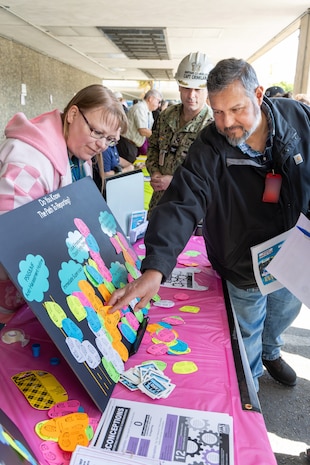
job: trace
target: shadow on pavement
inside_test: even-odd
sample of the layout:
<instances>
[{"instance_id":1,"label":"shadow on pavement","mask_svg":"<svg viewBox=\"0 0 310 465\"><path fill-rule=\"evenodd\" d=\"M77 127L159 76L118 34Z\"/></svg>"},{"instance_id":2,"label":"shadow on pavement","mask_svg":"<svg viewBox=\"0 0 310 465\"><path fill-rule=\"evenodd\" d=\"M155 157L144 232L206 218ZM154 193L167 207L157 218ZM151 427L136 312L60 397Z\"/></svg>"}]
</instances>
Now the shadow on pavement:
<instances>
[{"instance_id":1,"label":"shadow on pavement","mask_svg":"<svg viewBox=\"0 0 310 465\"><path fill-rule=\"evenodd\" d=\"M309 342L310 338L310 330L304 328L309 328L310 322L310 316L309 309L304 309L301 317L298 321L298 326L293 326L288 329L284 336L284 340L285 344L283 348L282 356L296 371L298 378L297 383L295 387L287 387L277 382L266 372L260 379L260 385L259 398L263 414L271 445L276 457L278 465L293 465L310 464L305 458L306 449L310 447L310 346Z\"/></svg>"}]
</instances>

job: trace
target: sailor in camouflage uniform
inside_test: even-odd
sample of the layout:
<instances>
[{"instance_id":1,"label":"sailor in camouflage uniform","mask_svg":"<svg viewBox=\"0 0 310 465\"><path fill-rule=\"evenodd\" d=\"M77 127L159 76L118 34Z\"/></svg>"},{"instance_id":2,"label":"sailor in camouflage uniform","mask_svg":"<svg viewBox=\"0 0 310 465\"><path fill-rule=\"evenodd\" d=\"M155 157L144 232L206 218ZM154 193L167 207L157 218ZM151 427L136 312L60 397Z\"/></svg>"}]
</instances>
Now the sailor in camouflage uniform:
<instances>
[{"instance_id":1,"label":"sailor in camouflage uniform","mask_svg":"<svg viewBox=\"0 0 310 465\"><path fill-rule=\"evenodd\" d=\"M149 206L149 214L156 205L169 185L173 175L178 166L182 164L192 143L201 129L213 120L212 110L207 104L207 92L206 85L208 73L212 67L206 55L198 52L186 56L181 62L179 66L175 77L179 85L180 95L182 103L170 106L160 114L157 123L149 140L149 146L147 154L146 166L151 178L151 185L154 191Z\"/></svg>"}]
</instances>

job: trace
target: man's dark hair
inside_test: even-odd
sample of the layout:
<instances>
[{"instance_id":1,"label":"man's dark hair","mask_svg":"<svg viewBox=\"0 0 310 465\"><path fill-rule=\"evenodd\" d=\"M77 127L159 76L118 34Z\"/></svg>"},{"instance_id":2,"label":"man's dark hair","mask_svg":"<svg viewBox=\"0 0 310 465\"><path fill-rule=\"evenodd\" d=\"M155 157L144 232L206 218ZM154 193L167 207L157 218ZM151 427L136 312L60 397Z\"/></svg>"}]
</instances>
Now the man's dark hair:
<instances>
[{"instance_id":1,"label":"man's dark hair","mask_svg":"<svg viewBox=\"0 0 310 465\"><path fill-rule=\"evenodd\" d=\"M214 68L209 73L207 81L207 88L209 94L221 92L236 80L240 81L247 93L248 97L253 98L253 95L256 89L259 85L258 79L254 68L247 62L241 59L230 58L228 59L224 59L218 62Z\"/></svg>"}]
</instances>

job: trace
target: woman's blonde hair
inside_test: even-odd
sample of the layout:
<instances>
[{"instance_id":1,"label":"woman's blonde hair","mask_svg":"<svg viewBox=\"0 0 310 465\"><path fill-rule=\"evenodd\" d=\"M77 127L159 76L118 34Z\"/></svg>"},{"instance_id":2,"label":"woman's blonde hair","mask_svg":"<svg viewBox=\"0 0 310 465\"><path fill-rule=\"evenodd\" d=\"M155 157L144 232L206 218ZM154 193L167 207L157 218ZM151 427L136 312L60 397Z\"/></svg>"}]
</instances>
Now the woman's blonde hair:
<instances>
[{"instance_id":1,"label":"woman's blonde hair","mask_svg":"<svg viewBox=\"0 0 310 465\"><path fill-rule=\"evenodd\" d=\"M92 110L102 108L102 114L105 121L109 124L111 124L121 128L121 135L127 131L128 121L122 105L111 90L99 84L93 84L82 89L76 94L74 96L66 106L62 114L62 118L64 130L64 136L67 141L69 125L67 121L67 114L71 107L74 105L83 111Z\"/></svg>"}]
</instances>

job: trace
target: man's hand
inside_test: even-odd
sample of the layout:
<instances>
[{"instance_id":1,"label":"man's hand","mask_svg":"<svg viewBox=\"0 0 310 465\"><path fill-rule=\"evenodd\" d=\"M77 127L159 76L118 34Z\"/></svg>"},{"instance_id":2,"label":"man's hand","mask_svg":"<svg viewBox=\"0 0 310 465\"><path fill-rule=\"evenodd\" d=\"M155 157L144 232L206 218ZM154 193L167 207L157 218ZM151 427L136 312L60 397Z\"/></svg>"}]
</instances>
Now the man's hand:
<instances>
[{"instance_id":1,"label":"man's hand","mask_svg":"<svg viewBox=\"0 0 310 465\"><path fill-rule=\"evenodd\" d=\"M171 175L162 175L161 173L157 172L151 177L151 179L150 183L154 191L165 191L171 183L172 177Z\"/></svg>"},{"instance_id":2,"label":"man's hand","mask_svg":"<svg viewBox=\"0 0 310 465\"><path fill-rule=\"evenodd\" d=\"M124 287L114 291L106 305L113 306L107 313L114 313L115 311L127 306L134 298L141 298L135 307L136 310L144 308L158 291L162 280L162 273L156 270L146 270L139 278L128 284Z\"/></svg>"}]
</instances>

